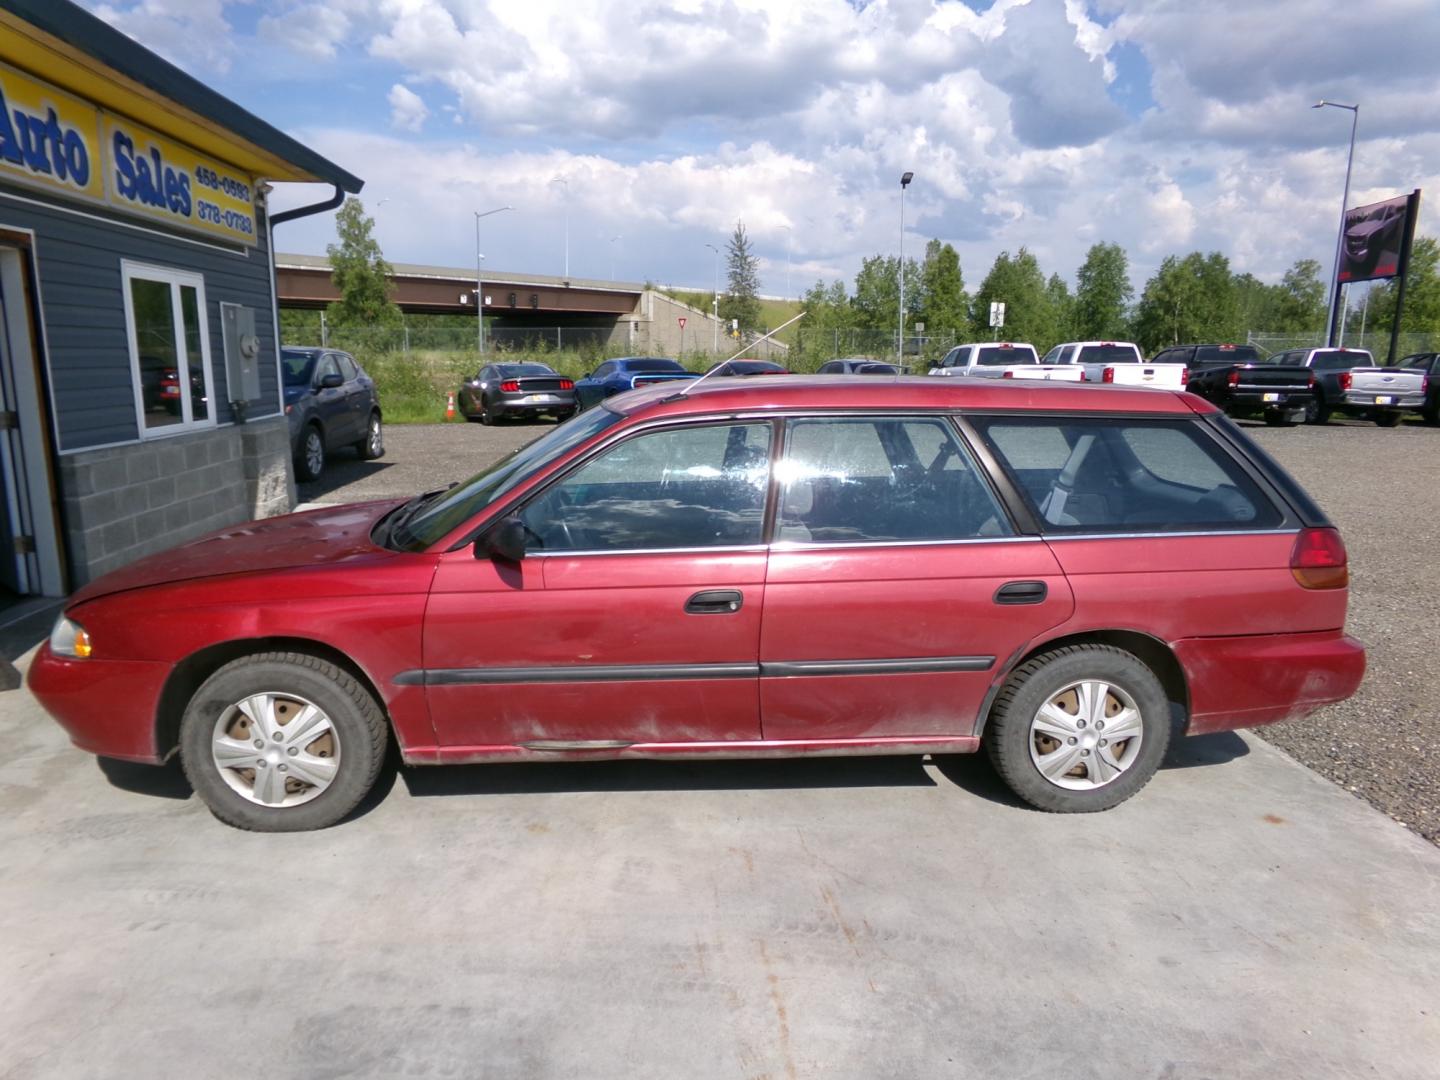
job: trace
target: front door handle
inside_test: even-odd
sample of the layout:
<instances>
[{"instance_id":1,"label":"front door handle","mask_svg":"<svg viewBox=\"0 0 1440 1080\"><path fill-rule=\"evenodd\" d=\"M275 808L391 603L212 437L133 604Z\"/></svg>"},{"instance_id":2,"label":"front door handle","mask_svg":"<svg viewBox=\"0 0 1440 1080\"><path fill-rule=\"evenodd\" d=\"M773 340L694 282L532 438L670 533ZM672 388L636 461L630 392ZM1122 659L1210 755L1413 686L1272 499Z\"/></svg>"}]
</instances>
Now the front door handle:
<instances>
[{"instance_id":1,"label":"front door handle","mask_svg":"<svg viewBox=\"0 0 1440 1080\"><path fill-rule=\"evenodd\" d=\"M1043 602L1048 594L1047 584L1041 581L1019 581L1008 583L1000 587L994 595L994 602L1003 605L1036 604Z\"/></svg>"},{"instance_id":2,"label":"front door handle","mask_svg":"<svg viewBox=\"0 0 1440 1080\"><path fill-rule=\"evenodd\" d=\"M743 594L737 590L707 590L691 595L685 606L684 612L694 614L731 614L739 611L743 603Z\"/></svg>"}]
</instances>

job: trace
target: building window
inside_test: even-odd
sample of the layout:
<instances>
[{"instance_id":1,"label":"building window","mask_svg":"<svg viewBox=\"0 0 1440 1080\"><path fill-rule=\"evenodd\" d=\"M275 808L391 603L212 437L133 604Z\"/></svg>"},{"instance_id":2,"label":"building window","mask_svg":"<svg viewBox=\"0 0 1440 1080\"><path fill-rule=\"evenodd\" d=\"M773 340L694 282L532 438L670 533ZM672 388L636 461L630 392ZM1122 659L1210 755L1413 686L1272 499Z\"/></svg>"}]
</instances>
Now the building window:
<instances>
[{"instance_id":1,"label":"building window","mask_svg":"<svg viewBox=\"0 0 1440 1080\"><path fill-rule=\"evenodd\" d=\"M145 438L215 425L213 385L203 276L162 267L121 262L131 365L140 435Z\"/></svg>"}]
</instances>

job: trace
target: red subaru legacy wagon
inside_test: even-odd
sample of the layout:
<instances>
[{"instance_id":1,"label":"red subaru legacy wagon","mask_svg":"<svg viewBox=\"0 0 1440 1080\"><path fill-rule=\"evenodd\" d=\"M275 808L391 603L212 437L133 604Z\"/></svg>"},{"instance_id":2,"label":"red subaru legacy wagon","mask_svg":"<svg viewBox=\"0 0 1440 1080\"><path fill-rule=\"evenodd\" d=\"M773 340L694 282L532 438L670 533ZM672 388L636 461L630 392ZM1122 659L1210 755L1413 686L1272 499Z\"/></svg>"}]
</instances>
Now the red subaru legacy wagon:
<instances>
[{"instance_id":1,"label":"red subaru legacy wagon","mask_svg":"<svg viewBox=\"0 0 1440 1080\"><path fill-rule=\"evenodd\" d=\"M963 753L985 747L1002 777L1023 800L1048 811L1096 811L1118 805L1152 779L1174 730L1200 734L1298 717L1353 694L1364 672L1364 647L1344 633L1349 571L1341 537L1308 495L1212 405L1184 393L1096 386L836 376L658 385L607 400L463 483L409 499L339 507L238 526L133 564L78 591L29 670L30 688L83 750L156 764L178 752L192 786L222 821L259 831L321 828L345 818L375 781L391 733L409 764L569 759Z\"/></svg>"}]
</instances>

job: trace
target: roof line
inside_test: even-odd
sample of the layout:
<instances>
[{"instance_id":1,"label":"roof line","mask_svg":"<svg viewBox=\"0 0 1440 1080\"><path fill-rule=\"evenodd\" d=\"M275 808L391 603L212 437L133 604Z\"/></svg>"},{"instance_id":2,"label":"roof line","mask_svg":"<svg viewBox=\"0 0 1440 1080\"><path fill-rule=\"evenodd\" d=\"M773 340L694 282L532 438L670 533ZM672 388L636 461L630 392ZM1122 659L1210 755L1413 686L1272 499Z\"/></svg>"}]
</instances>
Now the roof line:
<instances>
[{"instance_id":1,"label":"roof line","mask_svg":"<svg viewBox=\"0 0 1440 1080\"><path fill-rule=\"evenodd\" d=\"M69 0L0 0L0 8L78 49L113 70L230 131L265 151L353 194L362 190L363 181L212 89Z\"/></svg>"}]
</instances>

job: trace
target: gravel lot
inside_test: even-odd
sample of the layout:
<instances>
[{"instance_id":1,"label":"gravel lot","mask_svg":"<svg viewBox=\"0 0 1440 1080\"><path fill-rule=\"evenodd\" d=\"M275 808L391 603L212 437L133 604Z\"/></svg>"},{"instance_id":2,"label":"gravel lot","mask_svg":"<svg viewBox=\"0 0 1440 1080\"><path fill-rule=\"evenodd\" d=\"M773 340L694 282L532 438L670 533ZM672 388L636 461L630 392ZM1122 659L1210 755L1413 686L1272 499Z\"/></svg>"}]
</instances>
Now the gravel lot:
<instances>
[{"instance_id":1,"label":"gravel lot","mask_svg":"<svg viewBox=\"0 0 1440 1080\"><path fill-rule=\"evenodd\" d=\"M1350 554L1353 579L1349 630L1369 646L1369 672L1357 696L1303 721L1260 729L1262 737L1440 846L1440 732L1440 667L1434 660L1440 625L1432 571L1440 575L1440 550L1433 542L1435 522L1440 519L1440 486L1433 478L1440 461L1440 429L1409 423L1388 431L1363 422L1335 421L1323 428L1272 429L1247 423L1248 432L1289 468L1342 529ZM300 485L301 502L337 503L407 495L468 477L491 461L550 429L551 421L488 428L473 424L389 427L386 458L367 464L341 454L320 483Z\"/></svg>"}]
</instances>

